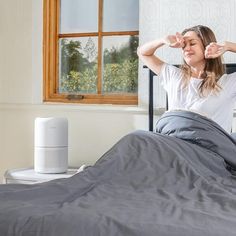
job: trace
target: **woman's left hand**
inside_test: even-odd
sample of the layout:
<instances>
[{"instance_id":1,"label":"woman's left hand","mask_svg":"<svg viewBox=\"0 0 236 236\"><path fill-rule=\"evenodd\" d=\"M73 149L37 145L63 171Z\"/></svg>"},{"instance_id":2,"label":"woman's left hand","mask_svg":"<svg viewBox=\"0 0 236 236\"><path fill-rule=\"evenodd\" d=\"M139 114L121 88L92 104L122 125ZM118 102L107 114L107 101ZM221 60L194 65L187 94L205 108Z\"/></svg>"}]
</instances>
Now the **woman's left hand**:
<instances>
[{"instance_id":1,"label":"woman's left hand","mask_svg":"<svg viewBox=\"0 0 236 236\"><path fill-rule=\"evenodd\" d=\"M210 43L205 49L205 58L209 59L211 58L215 58L219 57L225 53L226 49L225 50L225 45L223 44L221 44L214 42Z\"/></svg>"}]
</instances>

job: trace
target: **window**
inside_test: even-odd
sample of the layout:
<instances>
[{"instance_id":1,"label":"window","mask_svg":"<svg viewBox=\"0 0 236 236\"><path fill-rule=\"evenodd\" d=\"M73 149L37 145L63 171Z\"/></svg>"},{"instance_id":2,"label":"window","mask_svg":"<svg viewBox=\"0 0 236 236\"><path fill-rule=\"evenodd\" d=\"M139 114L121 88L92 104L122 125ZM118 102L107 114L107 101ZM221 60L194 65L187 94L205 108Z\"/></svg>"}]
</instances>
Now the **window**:
<instances>
[{"instance_id":1,"label":"window","mask_svg":"<svg viewBox=\"0 0 236 236\"><path fill-rule=\"evenodd\" d=\"M139 0L44 0L44 46L43 50L44 56L44 101L57 102L96 104L129 104L133 105L137 104L138 76L138 58L136 52L138 44L138 28L139 6Z\"/></svg>"}]
</instances>

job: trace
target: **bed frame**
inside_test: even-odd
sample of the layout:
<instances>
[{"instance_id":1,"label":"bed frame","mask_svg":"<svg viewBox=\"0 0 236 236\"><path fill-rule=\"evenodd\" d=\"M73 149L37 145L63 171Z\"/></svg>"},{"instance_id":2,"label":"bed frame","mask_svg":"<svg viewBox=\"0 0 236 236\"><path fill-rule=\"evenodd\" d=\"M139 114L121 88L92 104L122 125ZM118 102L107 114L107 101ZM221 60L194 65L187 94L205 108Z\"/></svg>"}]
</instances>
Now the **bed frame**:
<instances>
[{"instance_id":1,"label":"bed frame","mask_svg":"<svg viewBox=\"0 0 236 236\"><path fill-rule=\"evenodd\" d=\"M149 131L153 131L153 118L154 114L153 99L153 77L157 75L156 74L146 66L143 67L146 68L149 70L149 103L149 109L148 113L149 119ZM236 63L231 63L233 64L226 64L226 70L228 74L235 72L236 72ZM166 96L166 110L168 110L168 99Z\"/></svg>"}]
</instances>

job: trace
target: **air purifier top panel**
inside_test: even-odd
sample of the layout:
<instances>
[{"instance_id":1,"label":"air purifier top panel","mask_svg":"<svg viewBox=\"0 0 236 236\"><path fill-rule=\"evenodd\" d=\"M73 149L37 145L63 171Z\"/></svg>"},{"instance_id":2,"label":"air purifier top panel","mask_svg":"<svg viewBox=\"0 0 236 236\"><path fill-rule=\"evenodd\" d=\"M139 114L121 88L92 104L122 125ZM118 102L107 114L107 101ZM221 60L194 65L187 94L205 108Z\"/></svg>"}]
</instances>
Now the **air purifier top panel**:
<instances>
[{"instance_id":1,"label":"air purifier top panel","mask_svg":"<svg viewBox=\"0 0 236 236\"><path fill-rule=\"evenodd\" d=\"M60 117L53 117L43 118L39 117L35 119L35 129L34 136L35 146L42 147L64 147L68 146L68 121L66 118Z\"/></svg>"}]
</instances>

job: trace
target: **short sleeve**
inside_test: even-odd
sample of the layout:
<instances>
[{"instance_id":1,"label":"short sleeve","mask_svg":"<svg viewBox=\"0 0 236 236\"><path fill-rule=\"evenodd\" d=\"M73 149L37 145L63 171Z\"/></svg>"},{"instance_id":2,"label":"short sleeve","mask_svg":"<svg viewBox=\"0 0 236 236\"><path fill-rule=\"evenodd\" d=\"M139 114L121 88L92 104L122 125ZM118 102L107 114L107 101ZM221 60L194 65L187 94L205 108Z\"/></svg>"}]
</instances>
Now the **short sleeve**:
<instances>
[{"instance_id":1,"label":"short sleeve","mask_svg":"<svg viewBox=\"0 0 236 236\"><path fill-rule=\"evenodd\" d=\"M230 93L233 98L236 98L236 72L232 73L227 75L227 83L226 88L228 92L229 95Z\"/></svg>"},{"instance_id":2,"label":"short sleeve","mask_svg":"<svg viewBox=\"0 0 236 236\"><path fill-rule=\"evenodd\" d=\"M182 75L181 71L178 67L165 63L165 65L164 63L160 72L159 77L160 80L162 85L167 92L170 86L170 84L174 84L182 79Z\"/></svg>"}]
</instances>

